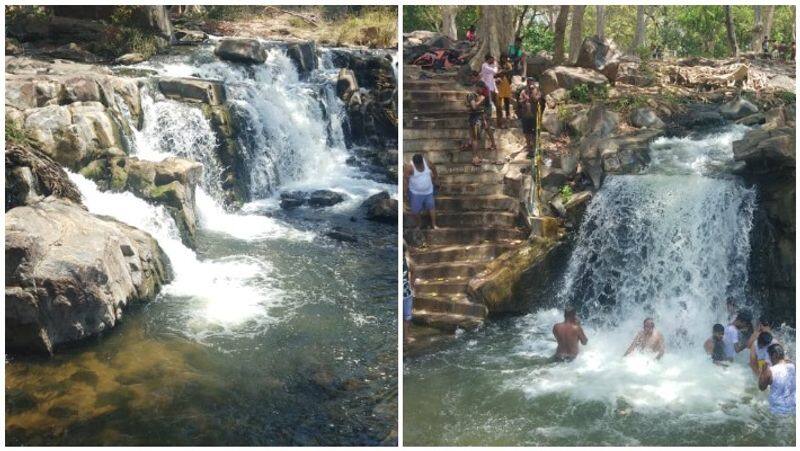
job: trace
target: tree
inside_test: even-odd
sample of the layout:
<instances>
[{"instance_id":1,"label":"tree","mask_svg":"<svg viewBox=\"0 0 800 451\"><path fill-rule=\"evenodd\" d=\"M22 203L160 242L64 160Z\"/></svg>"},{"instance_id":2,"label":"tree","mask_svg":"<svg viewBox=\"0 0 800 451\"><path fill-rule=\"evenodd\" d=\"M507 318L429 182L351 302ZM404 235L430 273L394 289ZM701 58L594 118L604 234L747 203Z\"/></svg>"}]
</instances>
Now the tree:
<instances>
[{"instance_id":1,"label":"tree","mask_svg":"<svg viewBox=\"0 0 800 451\"><path fill-rule=\"evenodd\" d=\"M753 7L754 11L754 24L752 33L751 50L755 52L760 51L762 38L762 33L764 29L762 19L762 10L760 5L756 5Z\"/></svg>"},{"instance_id":2,"label":"tree","mask_svg":"<svg viewBox=\"0 0 800 451\"><path fill-rule=\"evenodd\" d=\"M453 40L458 40L456 21L456 16L458 12L458 6L449 5L447 6L442 6L442 25L441 32L448 37Z\"/></svg>"},{"instance_id":3,"label":"tree","mask_svg":"<svg viewBox=\"0 0 800 451\"><path fill-rule=\"evenodd\" d=\"M738 45L736 38L733 20L731 12L731 6L724 6L725 17L726 23L726 28L727 36L730 48L733 56L738 56L739 52Z\"/></svg>"},{"instance_id":4,"label":"tree","mask_svg":"<svg viewBox=\"0 0 800 451\"><path fill-rule=\"evenodd\" d=\"M476 32L479 40L478 50L470 61L469 65L472 70L479 70L481 65L487 55L492 55L498 58L501 53L505 51L508 45L512 43L514 39L516 12L514 6L480 6L480 16Z\"/></svg>"},{"instance_id":5,"label":"tree","mask_svg":"<svg viewBox=\"0 0 800 451\"><path fill-rule=\"evenodd\" d=\"M561 6L555 24L554 49L554 53L553 60L554 64L558 65L562 63L564 59L564 38L568 15L569 15L570 6Z\"/></svg>"},{"instance_id":6,"label":"tree","mask_svg":"<svg viewBox=\"0 0 800 451\"><path fill-rule=\"evenodd\" d=\"M603 38L605 34L605 6L601 5L596 5L596 12L597 16L596 21L596 34L598 37Z\"/></svg>"},{"instance_id":7,"label":"tree","mask_svg":"<svg viewBox=\"0 0 800 451\"><path fill-rule=\"evenodd\" d=\"M569 59L571 63L576 63L582 42L583 34L583 18L585 9L585 5L575 5L573 8L569 47Z\"/></svg>"},{"instance_id":8,"label":"tree","mask_svg":"<svg viewBox=\"0 0 800 451\"><path fill-rule=\"evenodd\" d=\"M631 50L631 53L637 53L639 49L645 45L645 6L641 5L636 7L636 28Z\"/></svg>"},{"instance_id":9,"label":"tree","mask_svg":"<svg viewBox=\"0 0 800 451\"><path fill-rule=\"evenodd\" d=\"M774 20L775 6L771 5L767 7L766 15L764 23L764 36L771 38L771 33Z\"/></svg>"}]
</instances>

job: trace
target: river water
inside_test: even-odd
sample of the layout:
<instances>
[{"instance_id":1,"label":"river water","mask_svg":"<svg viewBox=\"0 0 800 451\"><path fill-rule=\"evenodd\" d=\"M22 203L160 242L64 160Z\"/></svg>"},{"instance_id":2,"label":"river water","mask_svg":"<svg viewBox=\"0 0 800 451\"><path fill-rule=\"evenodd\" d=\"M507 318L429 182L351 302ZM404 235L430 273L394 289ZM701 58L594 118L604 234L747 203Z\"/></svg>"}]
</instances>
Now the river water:
<instances>
[{"instance_id":1,"label":"river water","mask_svg":"<svg viewBox=\"0 0 800 451\"><path fill-rule=\"evenodd\" d=\"M713 365L701 348L714 323L729 323L725 302L729 296L752 309L758 318L758 301L747 294L749 239L758 194L730 173L734 165L731 143L743 135L745 127L734 126L697 136L659 139L650 145L652 162L640 175L610 176L588 207L567 267L552 287L552 300L525 315L489 321L481 330L459 334L455 342L404 362L404 439L407 444L492 445L664 445L795 445L795 418L776 418L768 412L767 392L760 392L743 351L732 366L723 368ZM589 341L572 364L548 364L556 348L551 326L563 319L563 304L575 304ZM666 339L667 352L660 362L640 353L623 359L622 355L648 315ZM794 357L794 330L785 326L777 335Z\"/></svg>"},{"instance_id":2,"label":"river water","mask_svg":"<svg viewBox=\"0 0 800 451\"><path fill-rule=\"evenodd\" d=\"M123 322L108 334L62 351L50 359L6 357L6 439L9 444L40 445L344 445L377 445L396 428L397 384L396 323L396 228L361 219L360 203L370 195L386 190L395 195L396 187L345 163L351 154L345 145L343 127L346 117L342 104L334 95L336 71L323 49L319 69L306 78L300 77L283 49L273 47L264 66L249 68L216 60L212 45L156 58L139 66L168 76L196 76L225 82L229 101L245 123L247 136L238 137L247 154L250 200L240 211L228 212L222 206L213 134L207 120L196 107L163 98L150 79L142 91L144 124L129 137L133 156L156 161L175 154L203 163L205 176L197 191L198 233L196 251L182 245L176 224L163 208L150 205L128 193L102 193L92 182L75 173L70 175L82 192L85 204L92 213L107 215L152 233L168 256L176 277L153 302L129 310ZM287 213L278 207L278 192L293 189L328 189L347 194L347 201L325 210L302 208ZM341 243L323 235L332 227L342 227L359 238L357 243Z\"/></svg>"}]
</instances>

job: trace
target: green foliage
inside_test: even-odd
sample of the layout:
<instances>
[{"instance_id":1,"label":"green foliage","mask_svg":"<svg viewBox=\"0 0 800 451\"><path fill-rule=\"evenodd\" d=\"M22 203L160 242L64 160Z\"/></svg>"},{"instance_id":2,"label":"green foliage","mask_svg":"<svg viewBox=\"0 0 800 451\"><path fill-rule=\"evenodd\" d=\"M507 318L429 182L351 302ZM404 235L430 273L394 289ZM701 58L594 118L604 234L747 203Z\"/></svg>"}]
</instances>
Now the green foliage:
<instances>
[{"instance_id":1,"label":"green foliage","mask_svg":"<svg viewBox=\"0 0 800 451\"><path fill-rule=\"evenodd\" d=\"M542 50L552 51L554 47L554 32L549 29L546 23L535 23L523 30L522 34L523 42L523 47L528 53L535 54Z\"/></svg>"},{"instance_id":2,"label":"green foliage","mask_svg":"<svg viewBox=\"0 0 800 451\"><path fill-rule=\"evenodd\" d=\"M442 18L441 11L439 6L425 5L407 5L403 7L403 31L407 33L413 31L418 30L439 31Z\"/></svg>"},{"instance_id":3,"label":"green foliage","mask_svg":"<svg viewBox=\"0 0 800 451\"><path fill-rule=\"evenodd\" d=\"M560 122L566 122L569 118L571 113L569 109L567 109L565 105L561 104L557 104L557 116Z\"/></svg>"},{"instance_id":4,"label":"green foliage","mask_svg":"<svg viewBox=\"0 0 800 451\"><path fill-rule=\"evenodd\" d=\"M27 131L20 127L17 123L6 116L5 121L5 130L6 142L19 145L27 145L31 144L32 140Z\"/></svg>"},{"instance_id":5,"label":"green foliage","mask_svg":"<svg viewBox=\"0 0 800 451\"><path fill-rule=\"evenodd\" d=\"M578 103L590 103L596 100L604 100L608 98L609 89L608 85L595 85L581 84L576 86L569 91L569 98Z\"/></svg>"},{"instance_id":6,"label":"green foliage","mask_svg":"<svg viewBox=\"0 0 800 451\"><path fill-rule=\"evenodd\" d=\"M135 28L124 26L110 25L104 29L102 36L97 42L92 43L91 48L93 52L107 57L114 58L129 53L140 53L147 59L156 54L159 48L158 38L151 33Z\"/></svg>"},{"instance_id":7,"label":"green foliage","mask_svg":"<svg viewBox=\"0 0 800 451\"><path fill-rule=\"evenodd\" d=\"M362 9L360 14L356 15L351 15L344 21L340 23L338 31L338 42L358 43L364 45L385 48L395 44L397 37L397 17L395 8L376 7ZM369 28L377 32L374 36L370 36L368 40L370 42L365 42L365 30Z\"/></svg>"},{"instance_id":8,"label":"green foliage","mask_svg":"<svg viewBox=\"0 0 800 451\"><path fill-rule=\"evenodd\" d=\"M563 203L568 203L571 198L574 194L571 186L565 183L559 191L560 194L562 198Z\"/></svg>"},{"instance_id":9,"label":"green foliage","mask_svg":"<svg viewBox=\"0 0 800 451\"><path fill-rule=\"evenodd\" d=\"M231 5L210 5L206 7L206 15L208 19L215 20L225 20L232 21L251 17L261 11L264 7L260 8L251 6Z\"/></svg>"},{"instance_id":10,"label":"green foliage","mask_svg":"<svg viewBox=\"0 0 800 451\"><path fill-rule=\"evenodd\" d=\"M456 23L459 39L466 39L466 30L472 25L477 25L479 17L479 6L461 6L456 15Z\"/></svg>"},{"instance_id":11,"label":"green foliage","mask_svg":"<svg viewBox=\"0 0 800 451\"><path fill-rule=\"evenodd\" d=\"M780 98L783 102L789 104L796 103L796 95L794 92L788 91L780 91L775 93L776 97Z\"/></svg>"}]
</instances>

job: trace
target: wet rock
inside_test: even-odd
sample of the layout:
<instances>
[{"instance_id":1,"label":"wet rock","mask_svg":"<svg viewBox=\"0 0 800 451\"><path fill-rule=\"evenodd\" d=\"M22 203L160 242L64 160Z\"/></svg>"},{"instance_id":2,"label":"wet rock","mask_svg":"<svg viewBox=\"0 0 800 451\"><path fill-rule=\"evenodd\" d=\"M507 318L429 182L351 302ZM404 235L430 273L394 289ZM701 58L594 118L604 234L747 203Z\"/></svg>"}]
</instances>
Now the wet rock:
<instances>
[{"instance_id":1,"label":"wet rock","mask_svg":"<svg viewBox=\"0 0 800 451\"><path fill-rule=\"evenodd\" d=\"M724 125L726 121L718 112L708 111L702 111L698 112L695 112L689 115L685 116L680 124L687 128L706 128Z\"/></svg>"},{"instance_id":2,"label":"wet rock","mask_svg":"<svg viewBox=\"0 0 800 451\"><path fill-rule=\"evenodd\" d=\"M32 205L13 208L6 213L6 349L51 353L58 346L98 334L115 326L129 303L152 300L162 285L171 279L167 258L154 239L146 233L116 221L91 215L82 207L71 202L50 197ZM122 246L127 246L135 252L130 256L123 255Z\"/></svg>"},{"instance_id":3,"label":"wet rock","mask_svg":"<svg viewBox=\"0 0 800 451\"><path fill-rule=\"evenodd\" d=\"M169 98L182 101L195 102L199 102L211 105L218 105L223 104L226 98L224 86L218 82L204 80L191 78L159 78L158 85L160 91Z\"/></svg>"},{"instance_id":4,"label":"wet rock","mask_svg":"<svg viewBox=\"0 0 800 451\"><path fill-rule=\"evenodd\" d=\"M645 107L640 107L631 111L628 118L631 125L640 128L660 128L664 127L664 123L656 114L652 109Z\"/></svg>"},{"instance_id":5,"label":"wet rock","mask_svg":"<svg viewBox=\"0 0 800 451\"><path fill-rule=\"evenodd\" d=\"M263 64L266 60L266 51L256 39L240 39L228 38L220 41L214 51L219 58L225 60L249 64Z\"/></svg>"},{"instance_id":6,"label":"wet rock","mask_svg":"<svg viewBox=\"0 0 800 451\"><path fill-rule=\"evenodd\" d=\"M344 201L345 197L343 194L328 190L316 190L311 192L307 201L310 206L316 208L333 206Z\"/></svg>"},{"instance_id":7,"label":"wet rock","mask_svg":"<svg viewBox=\"0 0 800 451\"><path fill-rule=\"evenodd\" d=\"M171 157L159 162L140 160L135 157L114 157L95 161L80 170L81 174L97 183L99 189L117 192L129 191L135 195L151 203L164 206L175 221L185 245L194 247L197 228L197 216L195 202L195 189L201 178L203 168L200 163L175 157Z\"/></svg>"},{"instance_id":8,"label":"wet rock","mask_svg":"<svg viewBox=\"0 0 800 451\"><path fill-rule=\"evenodd\" d=\"M51 195L80 204L81 200L80 192L68 177L65 171L54 161L46 155L33 147L16 145L7 142L5 150L5 212L15 207L31 204Z\"/></svg>"},{"instance_id":9,"label":"wet rock","mask_svg":"<svg viewBox=\"0 0 800 451\"><path fill-rule=\"evenodd\" d=\"M292 191L288 192L282 192L280 195L280 205L282 209L291 209L296 208L301 206L307 202L307 194L303 192L299 191Z\"/></svg>"},{"instance_id":10,"label":"wet rock","mask_svg":"<svg viewBox=\"0 0 800 451\"><path fill-rule=\"evenodd\" d=\"M621 54L612 40L595 36L585 38L580 48L577 60L575 64L576 66L595 70L604 75L612 85L615 83L619 66L619 61Z\"/></svg>"},{"instance_id":11,"label":"wet rock","mask_svg":"<svg viewBox=\"0 0 800 451\"><path fill-rule=\"evenodd\" d=\"M76 416L78 412L77 409L67 406L54 406L47 410L47 415L53 418L60 419L67 419Z\"/></svg>"},{"instance_id":12,"label":"wet rock","mask_svg":"<svg viewBox=\"0 0 800 451\"><path fill-rule=\"evenodd\" d=\"M583 215L588 207L588 205L592 198L592 193L589 191L581 191L583 192L574 193L564 205L564 214L565 222L568 227L575 228L579 227L582 221Z\"/></svg>"},{"instance_id":13,"label":"wet rock","mask_svg":"<svg viewBox=\"0 0 800 451\"><path fill-rule=\"evenodd\" d=\"M307 42L289 44L287 48L287 55L294 63L298 71L302 75L306 75L317 68L316 46L314 41L309 41Z\"/></svg>"},{"instance_id":14,"label":"wet rock","mask_svg":"<svg viewBox=\"0 0 800 451\"><path fill-rule=\"evenodd\" d=\"M789 126L771 129L760 129L752 130L746 134L742 140L733 142L734 158L738 161L745 161L753 170L766 169L773 167L787 167L794 168L796 159L795 138L795 130Z\"/></svg>"},{"instance_id":15,"label":"wet rock","mask_svg":"<svg viewBox=\"0 0 800 451\"><path fill-rule=\"evenodd\" d=\"M173 35L176 45L197 45L201 44L206 41L209 35L203 32L198 30L176 29Z\"/></svg>"},{"instance_id":16,"label":"wet rock","mask_svg":"<svg viewBox=\"0 0 800 451\"><path fill-rule=\"evenodd\" d=\"M6 413L9 415L15 415L32 410L38 405L38 400L32 395L21 389L7 388L5 393L6 405Z\"/></svg>"},{"instance_id":17,"label":"wet rock","mask_svg":"<svg viewBox=\"0 0 800 451\"><path fill-rule=\"evenodd\" d=\"M141 63L147 59L140 53L127 53L115 59L114 62L115 64L124 65L131 65Z\"/></svg>"},{"instance_id":18,"label":"wet rock","mask_svg":"<svg viewBox=\"0 0 800 451\"><path fill-rule=\"evenodd\" d=\"M358 239L354 233L339 227L334 227L334 228L326 232L325 236L339 241L346 242L354 243L358 242Z\"/></svg>"},{"instance_id":19,"label":"wet rock","mask_svg":"<svg viewBox=\"0 0 800 451\"><path fill-rule=\"evenodd\" d=\"M95 386L99 380L98 376L95 372L88 370L79 370L71 375L69 379L74 382L81 383L91 386Z\"/></svg>"},{"instance_id":20,"label":"wet rock","mask_svg":"<svg viewBox=\"0 0 800 451\"><path fill-rule=\"evenodd\" d=\"M591 86L598 86L607 84L608 80L604 75L593 70L580 67L574 67L558 66L547 70L542 74L540 82L542 91L545 95L549 94L557 89L562 88L569 90L579 85L584 84Z\"/></svg>"},{"instance_id":21,"label":"wet rock","mask_svg":"<svg viewBox=\"0 0 800 451\"><path fill-rule=\"evenodd\" d=\"M359 89L358 83L354 72L350 69L342 68L339 72L337 79L336 90L338 98L345 100L349 99L350 94L358 91Z\"/></svg>"},{"instance_id":22,"label":"wet rock","mask_svg":"<svg viewBox=\"0 0 800 451\"><path fill-rule=\"evenodd\" d=\"M48 57L55 58L66 59L86 63L95 63L101 61L101 58L84 49L74 42L62 46L50 51L45 52Z\"/></svg>"},{"instance_id":23,"label":"wet rock","mask_svg":"<svg viewBox=\"0 0 800 451\"><path fill-rule=\"evenodd\" d=\"M719 112L725 118L732 120L736 120L751 114L758 112L758 108L752 103L742 97L738 97L726 103L721 106Z\"/></svg>"},{"instance_id":24,"label":"wet rock","mask_svg":"<svg viewBox=\"0 0 800 451\"><path fill-rule=\"evenodd\" d=\"M765 115L762 113L756 113L744 117L736 121L737 124L748 126L754 126L759 125L765 123L766 119Z\"/></svg>"},{"instance_id":25,"label":"wet rock","mask_svg":"<svg viewBox=\"0 0 800 451\"><path fill-rule=\"evenodd\" d=\"M390 197L389 193L385 191L371 196L362 203L361 207L366 210L366 218L373 221L382 222L389 224L397 224L398 214L398 201Z\"/></svg>"}]
</instances>

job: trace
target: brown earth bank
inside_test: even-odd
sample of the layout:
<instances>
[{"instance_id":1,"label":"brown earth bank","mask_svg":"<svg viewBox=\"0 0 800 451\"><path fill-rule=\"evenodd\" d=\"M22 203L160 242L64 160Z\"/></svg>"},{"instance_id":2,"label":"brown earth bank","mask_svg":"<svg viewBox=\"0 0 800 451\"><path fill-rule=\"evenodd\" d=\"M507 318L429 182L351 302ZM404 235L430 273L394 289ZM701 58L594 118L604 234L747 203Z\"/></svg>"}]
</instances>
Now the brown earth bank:
<instances>
[{"instance_id":1,"label":"brown earth bank","mask_svg":"<svg viewBox=\"0 0 800 451\"><path fill-rule=\"evenodd\" d=\"M527 56L527 76L539 80L548 104L542 118L541 151L552 164L542 168L542 218L530 223L531 233L527 240L508 242L513 249L476 259L473 251L471 272L460 270L458 283L442 269L447 265L465 266L466 260L455 261L455 250L435 248L452 244L429 235L427 244L415 231L404 230L412 271L417 270L419 308L415 307L415 323L447 330L478 325L487 315L528 311L540 296L531 296L531 292L545 293L546 275L554 273L579 225L583 211L608 174L636 174L649 163L649 145L655 138L700 133L734 122L754 127L734 145L734 156L745 182L757 186L760 204L751 238L751 287L769 313L782 318L795 318L795 136L796 132L795 63L750 53L727 59L686 58L680 59L644 59L622 53L611 40L594 36L585 39L575 64L556 66L547 51ZM456 163L468 164L472 154L464 162L457 151L458 139L466 139L466 98L473 75L468 65L458 65L456 58L471 61L480 45L454 40L435 32L419 31L404 34L404 161L418 151L440 167L439 172L456 171ZM499 152L487 158L498 158L491 181L483 169L457 176L461 187L474 183L499 182L503 193L516 199L512 215L528 216L525 207L531 183L529 159L525 158L518 121L512 120L508 129L496 130ZM451 52L454 65L442 70L408 65L422 55L439 50ZM442 215L477 209L474 203L438 211ZM427 328L416 329L423 342L435 342ZM522 78L516 76L511 87L516 92L523 88ZM446 135L454 144L443 139L445 135L434 128L455 128ZM432 262L440 267L434 275ZM478 236L471 246L483 242Z\"/></svg>"}]
</instances>

